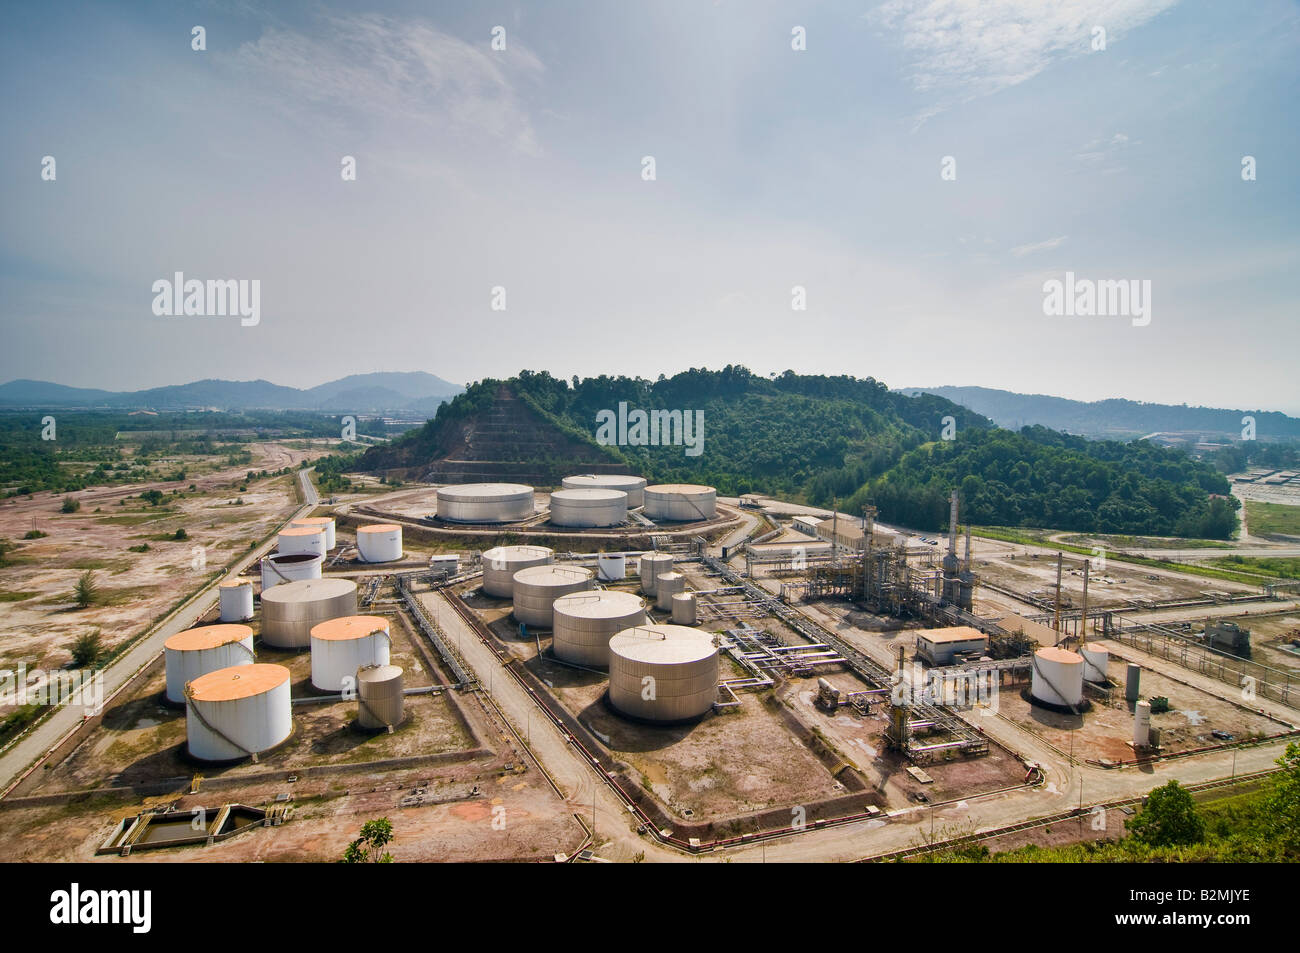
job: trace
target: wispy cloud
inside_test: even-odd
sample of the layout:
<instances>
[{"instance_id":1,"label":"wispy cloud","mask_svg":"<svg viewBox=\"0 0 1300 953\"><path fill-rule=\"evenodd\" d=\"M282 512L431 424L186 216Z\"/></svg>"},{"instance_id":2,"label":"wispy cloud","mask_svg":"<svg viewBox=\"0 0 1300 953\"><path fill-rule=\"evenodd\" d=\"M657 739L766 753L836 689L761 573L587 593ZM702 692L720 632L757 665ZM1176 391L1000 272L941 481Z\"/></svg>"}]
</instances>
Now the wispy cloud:
<instances>
[{"instance_id":1,"label":"wispy cloud","mask_svg":"<svg viewBox=\"0 0 1300 953\"><path fill-rule=\"evenodd\" d=\"M920 123L947 108L1019 84L1039 74L1055 61L1092 52L1093 26L1105 28L1107 44L1177 3L1177 0L1102 0L1098 3L1075 0L890 0L865 16L879 26L898 33L902 47L911 54L911 79L915 89L934 97L917 118Z\"/></svg>"},{"instance_id":2,"label":"wispy cloud","mask_svg":"<svg viewBox=\"0 0 1300 953\"><path fill-rule=\"evenodd\" d=\"M398 21L379 15L325 17L311 33L271 26L255 41L243 44L226 62L231 71L252 81L277 109L296 114L316 106L336 116L385 117L405 123L421 123L485 135L509 142L524 153L537 154L538 145L518 88L521 83L536 80L545 70L540 60L512 37L508 52L493 52L486 41L475 45L424 24Z\"/></svg>"},{"instance_id":3,"label":"wispy cloud","mask_svg":"<svg viewBox=\"0 0 1300 953\"><path fill-rule=\"evenodd\" d=\"M1009 252L1015 257L1021 257L1043 251L1055 249L1064 243L1068 236L1063 235L1038 242L1013 247Z\"/></svg>"}]
</instances>

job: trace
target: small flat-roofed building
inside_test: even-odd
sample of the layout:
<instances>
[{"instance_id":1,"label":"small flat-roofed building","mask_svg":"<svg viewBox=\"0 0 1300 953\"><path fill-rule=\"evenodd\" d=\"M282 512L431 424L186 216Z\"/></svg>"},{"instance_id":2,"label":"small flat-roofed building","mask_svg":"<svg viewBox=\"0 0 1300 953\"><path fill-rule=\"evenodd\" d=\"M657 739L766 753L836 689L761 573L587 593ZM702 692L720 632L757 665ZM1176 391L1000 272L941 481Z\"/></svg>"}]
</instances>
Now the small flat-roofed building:
<instances>
[{"instance_id":1,"label":"small flat-roofed building","mask_svg":"<svg viewBox=\"0 0 1300 953\"><path fill-rule=\"evenodd\" d=\"M838 520L831 518L824 519L817 524L817 535L821 538L837 545L840 549L858 552L865 550L865 532L862 526L854 520L841 516Z\"/></svg>"},{"instance_id":2,"label":"small flat-roofed building","mask_svg":"<svg viewBox=\"0 0 1300 953\"><path fill-rule=\"evenodd\" d=\"M916 655L932 665L953 665L958 656L967 654L982 655L986 652L988 643L987 636L971 626L957 626L935 629L920 630L916 632Z\"/></svg>"},{"instance_id":3,"label":"small flat-roofed building","mask_svg":"<svg viewBox=\"0 0 1300 953\"><path fill-rule=\"evenodd\" d=\"M817 537L819 536L818 528L823 518L814 516L799 515L794 517L792 522L793 528L810 536Z\"/></svg>"}]
</instances>

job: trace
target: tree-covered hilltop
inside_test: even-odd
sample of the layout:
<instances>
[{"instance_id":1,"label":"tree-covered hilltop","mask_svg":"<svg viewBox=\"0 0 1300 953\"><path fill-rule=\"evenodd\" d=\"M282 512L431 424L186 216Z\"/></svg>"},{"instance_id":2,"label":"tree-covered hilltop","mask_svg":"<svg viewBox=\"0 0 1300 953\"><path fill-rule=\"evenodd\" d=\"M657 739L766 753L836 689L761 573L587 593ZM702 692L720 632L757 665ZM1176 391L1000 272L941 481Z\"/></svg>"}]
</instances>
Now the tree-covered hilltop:
<instances>
[{"instance_id":1,"label":"tree-covered hilltop","mask_svg":"<svg viewBox=\"0 0 1300 953\"><path fill-rule=\"evenodd\" d=\"M417 469L462 452L475 417L491 412L505 392L528 408L538 428L553 429L557 446L572 456L575 447L658 482L701 482L727 493L766 492L825 506L837 500L849 513L874 502L882 520L936 532L946 523L948 494L955 485L963 492L966 519L979 524L1046 527L1094 532L1227 537L1236 529L1235 500L1212 498L1230 490L1222 474L1180 452L1144 443L1094 442L1034 426L1015 433L993 427L987 419L936 395L906 396L870 378L785 374L767 379L736 365L717 371L694 369L655 381L621 376L560 380L545 372L524 371L508 381L482 380L440 408L435 419L388 446L366 451L360 469ZM627 410L702 411L704 452L692 457L681 444L600 446L596 440L601 412L617 414L622 403Z\"/></svg>"}]
</instances>

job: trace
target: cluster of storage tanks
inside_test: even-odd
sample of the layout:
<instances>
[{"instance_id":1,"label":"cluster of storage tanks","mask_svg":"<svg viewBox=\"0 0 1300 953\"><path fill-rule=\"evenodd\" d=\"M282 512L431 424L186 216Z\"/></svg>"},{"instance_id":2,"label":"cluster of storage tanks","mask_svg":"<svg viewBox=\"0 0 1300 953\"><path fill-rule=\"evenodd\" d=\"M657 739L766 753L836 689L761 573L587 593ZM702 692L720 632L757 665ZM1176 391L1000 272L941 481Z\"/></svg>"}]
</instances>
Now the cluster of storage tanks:
<instances>
[{"instance_id":1,"label":"cluster of storage tanks","mask_svg":"<svg viewBox=\"0 0 1300 953\"><path fill-rule=\"evenodd\" d=\"M582 474L563 478L561 488L550 494L549 519L554 526L577 528L607 528L625 523L629 509L644 507L645 516L653 520L692 522L714 518L716 514L716 491L713 487L683 484L647 486L645 478L630 475ZM534 487L504 482L450 485L438 489L436 515L443 521L472 524L494 524L518 522L532 518L536 513Z\"/></svg>"},{"instance_id":2,"label":"cluster of storage tanks","mask_svg":"<svg viewBox=\"0 0 1300 953\"><path fill-rule=\"evenodd\" d=\"M1077 653L1060 647L1044 647L1035 652L1032 665L1031 696L1034 701L1049 707L1076 709L1083 703L1084 682L1101 684L1108 681L1109 652L1105 648L1092 644L1084 644Z\"/></svg>"}]
</instances>

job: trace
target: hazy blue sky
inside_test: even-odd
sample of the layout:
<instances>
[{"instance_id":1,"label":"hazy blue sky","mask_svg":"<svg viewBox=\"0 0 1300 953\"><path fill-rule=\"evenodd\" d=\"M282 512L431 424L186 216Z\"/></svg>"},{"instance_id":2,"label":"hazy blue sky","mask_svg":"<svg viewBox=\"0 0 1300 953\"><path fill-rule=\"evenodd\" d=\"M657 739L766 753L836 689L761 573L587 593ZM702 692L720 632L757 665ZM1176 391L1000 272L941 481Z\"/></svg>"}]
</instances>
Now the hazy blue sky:
<instances>
[{"instance_id":1,"label":"hazy blue sky","mask_svg":"<svg viewBox=\"0 0 1300 953\"><path fill-rule=\"evenodd\" d=\"M459 383L529 367L569 375L666 373L721 364L874 376L893 386L971 384L1089 399L1109 396L1300 412L1300 185L1300 15L1292 2L904 0L882 3L590 2L275 4L269 13L244 3L48 4L8 7L0 45L2 148L0 152L0 375L125 390L217 376L309 386L356 371L426 370ZM261 324L242 328L237 317L155 317L151 285L178 270L191 277L260 279ZM1084 278L1151 280L1151 319L1044 316L1042 283L1069 270ZM357 181L341 180L342 156L357 157ZM807 288L807 311L791 311L792 286ZM1242 156L1257 158L1257 181L1241 180ZM191 50L193 25L205 26L207 51ZM792 27L806 28L807 51L791 50ZM496 285L506 287L507 311L489 309ZM657 181L642 181L641 158L655 157ZM956 158L956 181L940 179L942 157ZM56 157L57 180L41 180L44 155ZM505 26L506 51L490 49L495 25ZM1093 51L1093 26L1106 28L1106 50Z\"/></svg>"}]
</instances>

